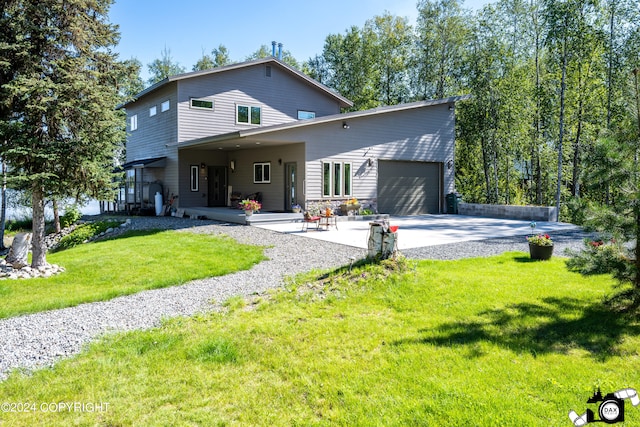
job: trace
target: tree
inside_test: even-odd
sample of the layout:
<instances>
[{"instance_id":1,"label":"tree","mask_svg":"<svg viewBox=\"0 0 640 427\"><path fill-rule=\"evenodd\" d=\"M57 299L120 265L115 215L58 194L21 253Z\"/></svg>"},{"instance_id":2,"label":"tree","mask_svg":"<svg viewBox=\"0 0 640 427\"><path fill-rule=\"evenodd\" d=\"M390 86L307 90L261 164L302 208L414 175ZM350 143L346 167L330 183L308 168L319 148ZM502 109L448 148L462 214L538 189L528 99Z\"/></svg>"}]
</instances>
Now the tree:
<instances>
[{"instance_id":1,"label":"tree","mask_svg":"<svg viewBox=\"0 0 640 427\"><path fill-rule=\"evenodd\" d=\"M166 46L161 53L161 58L155 59L152 63L148 64L148 69L151 76L148 80L149 85L152 85L164 79L174 75L184 73L185 69L176 62L173 61L170 50Z\"/></svg>"},{"instance_id":2,"label":"tree","mask_svg":"<svg viewBox=\"0 0 640 427\"><path fill-rule=\"evenodd\" d=\"M46 265L45 227L44 208L47 198L90 196L103 199L113 194L112 173L116 148L124 138L124 114L114 107L122 101L117 84L125 69L111 49L117 42L118 34L107 18L111 0L69 0L63 3L56 0L14 0L3 4L2 16L11 22L10 28L1 33L0 47L3 58L5 54L22 59L3 67L3 74L11 76L11 80L2 84L3 115L0 119L0 134L4 143L0 149L0 156L10 164L9 180L13 188L30 190L33 214L32 266L36 268Z\"/></svg>"},{"instance_id":3,"label":"tree","mask_svg":"<svg viewBox=\"0 0 640 427\"><path fill-rule=\"evenodd\" d=\"M217 67L228 65L232 63L231 58L230 60L228 49L224 45L220 44L218 47L213 49L210 55L203 52L203 55L193 67L193 71L198 71L205 70Z\"/></svg>"},{"instance_id":4,"label":"tree","mask_svg":"<svg viewBox=\"0 0 640 427\"><path fill-rule=\"evenodd\" d=\"M247 62L248 61L263 58L272 57L272 52L267 45L261 45L259 49L254 52L250 55L246 57ZM294 68L298 69L300 68L300 64L288 50L282 50L282 61Z\"/></svg>"}]
</instances>

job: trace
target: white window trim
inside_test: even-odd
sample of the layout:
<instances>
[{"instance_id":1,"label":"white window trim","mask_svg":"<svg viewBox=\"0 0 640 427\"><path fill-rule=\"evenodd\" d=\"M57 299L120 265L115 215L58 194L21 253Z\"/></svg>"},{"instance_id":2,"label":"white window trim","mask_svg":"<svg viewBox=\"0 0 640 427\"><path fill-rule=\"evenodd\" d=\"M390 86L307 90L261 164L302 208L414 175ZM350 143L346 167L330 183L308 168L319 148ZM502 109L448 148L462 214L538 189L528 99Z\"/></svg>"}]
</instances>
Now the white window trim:
<instances>
[{"instance_id":1,"label":"white window trim","mask_svg":"<svg viewBox=\"0 0 640 427\"><path fill-rule=\"evenodd\" d=\"M261 126L262 124L262 107L257 105L243 104L238 104L240 103L236 104L236 124L246 125L253 126ZM246 122L240 122L238 119L238 111L240 107L246 107L248 110L248 121ZM258 108L260 111L260 123L256 124L252 123L252 113L251 113L253 108Z\"/></svg>"},{"instance_id":2,"label":"white window trim","mask_svg":"<svg viewBox=\"0 0 640 427\"><path fill-rule=\"evenodd\" d=\"M191 109L195 109L209 111L214 111L215 109L215 105L214 100L210 99L202 98L190 98L190 103L189 105ZM211 108L198 106L194 106L193 103L195 101L211 102Z\"/></svg>"},{"instance_id":3,"label":"white window trim","mask_svg":"<svg viewBox=\"0 0 640 427\"><path fill-rule=\"evenodd\" d=\"M257 163L253 163L253 182L257 184L266 184L271 183L271 162L255 162ZM256 176L256 167L261 165L262 169L262 179L257 181ZM264 174L265 166L268 167L269 171L268 175L269 175L267 179L265 179Z\"/></svg>"},{"instance_id":4,"label":"white window trim","mask_svg":"<svg viewBox=\"0 0 640 427\"><path fill-rule=\"evenodd\" d=\"M321 182L321 193L323 198L334 198L336 197L341 198L352 197L353 193L353 166L352 162L342 162L322 161L321 172L322 179ZM340 165L340 174L339 178L340 182L339 194L336 194L335 189L335 183L336 179L335 170L335 165ZM325 193L325 188L327 188L325 181L325 165L329 165L329 182L328 184L329 194ZM348 192L345 188L346 165L349 165L349 187Z\"/></svg>"},{"instance_id":5,"label":"white window trim","mask_svg":"<svg viewBox=\"0 0 640 427\"><path fill-rule=\"evenodd\" d=\"M190 188L191 192L198 192L199 190L199 166L197 165L191 165L190 168Z\"/></svg>"},{"instance_id":6,"label":"white window trim","mask_svg":"<svg viewBox=\"0 0 640 427\"><path fill-rule=\"evenodd\" d=\"M161 112L165 112L169 110L170 110L170 100L167 100L161 103Z\"/></svg>"},{"instance_id":7,"label":"white window trim","mask_svg":"<svg viewBox=\"0 0 640 427\"><path fill-rule=\"evenodd\" d=\"M297 119L300 120L308 120L312 119L316 117L316 115L315 111L305 110L298 110L297 113ZM311 116L309 117L301 117L301 114Z\"/></svg>"},{"instance_id":8,"label":"white window trim","mask_svg":"<svg viewBox=\"0 0 640 427\"><path fill-rule=\"evenodd\" d=\"M152 117L156 115L157 113L157 108L154 104L154 106L150 107L149 112L149 116Z\"/></svg>"},{"instance_id":9,"label":"white window trim","mask_svg":"<svg viewBox=\"0 0 640 427\"><path fill-rule=\"evenodd\" d=\"M137 130L138 126L138 119L137 114L135 114L130 117L130 130L133 131Z\"/></svg>"}]
</instances>

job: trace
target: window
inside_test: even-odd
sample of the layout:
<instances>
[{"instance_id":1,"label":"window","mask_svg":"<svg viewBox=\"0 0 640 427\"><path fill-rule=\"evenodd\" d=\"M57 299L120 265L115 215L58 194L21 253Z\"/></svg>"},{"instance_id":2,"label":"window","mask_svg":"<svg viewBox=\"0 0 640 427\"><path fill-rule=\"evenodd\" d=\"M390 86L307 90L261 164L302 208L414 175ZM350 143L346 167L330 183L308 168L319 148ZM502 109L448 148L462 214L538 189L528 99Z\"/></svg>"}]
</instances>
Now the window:
<instances>
[{"instance_id":1,"label":"window","mask_svg":"<svg viewBox=\"0 0 640 427\"><path fill-rule=\"evenodd\" d=\"M270 161L265 163L254 163L254 183L270 183Z\"/></svg>"},{"instance_id":2,"label":"window","mask_svg":"<svg viewBox=\"0 0 640 427\"><path fill-rule=\"evenodd\" d=\"M161 112L164 112L169 110L170 108L170 101L168 100L166 101L164 101L161 105Z\"/></svg>"},{"instance_id":3,"label":"window","mask_svg":"<svg viewBox=\"0 0 640 427\"><path fill-rule=\"evenodd\" d=\"M237 105L237 115L236 117L237 123L244 123L256 125L261 125L261 107L251 106Z\"/></svg>"},{"instance_id":4,"label":"window","mask_svg":"<svg viewBox=\"0 0 640 427\"><path fill-rule=\"evenodd\" d=\"M190 188L192 192L196 192L199 191L199 169L198 165L191 165L190 168Z\"/></svg>"},{"instance_id":5,"label":"window","mask_svg":"<svg viewBox=\"0 0 640 427\"><path fill-rule=\"evenodd\" d=\"M156 115L157 111L157 107L155 106L154 106L149 109L149 116L152 117Z\"/></svg>"},{"instance_id":6,"label":"window","mask_svg":"<svg viewBox=\"0 0 640 427\"><path fill-rule=\"evenodd\" d=\"M270 65L266 65L265 70L265 76L267 77L271 77L272 71L272 69Z\"/></svg>"},{"instance_id":7,"label":"window","mask_svg":"<svg viewBox=\"0 0 640 427\"><path fill-rule=\"evenodd\" d=\"M323 162L322 167L322 175L323 179L322 188L322 197L344 197L352 195L352 164L347 162Z\"/></svg>"},{"instance_id":8,"label":"window","mask_svg":"<svg viewBox=\"0 0 640 427\"><path fill-rule=\"evenodd\" d=\"M137 114L130 117L130 130L133 131L137 130L138 126Z\"/></svg>"},{"instance_id":9,"label":"window","mask_svg":"<svg viewBox=\"0 0 640 427\"><path fill-rule=\"evenodd\" d=\"M201 99L197 99L193 98L190 100L190 104L191 108L198 109L213 110L214 108L214 102L211 100Z\"/></svg>"},{"instance_id":10,"label":"window","mask_svg":"<svg viewBox=\"0 0 640 427\"><path fill-rule=\"evenodd\" d=\"M306 120L315 118L316 116L315 112L309 111L298 110L297 115L298 120Z\"/></svg>"}]
</instances>

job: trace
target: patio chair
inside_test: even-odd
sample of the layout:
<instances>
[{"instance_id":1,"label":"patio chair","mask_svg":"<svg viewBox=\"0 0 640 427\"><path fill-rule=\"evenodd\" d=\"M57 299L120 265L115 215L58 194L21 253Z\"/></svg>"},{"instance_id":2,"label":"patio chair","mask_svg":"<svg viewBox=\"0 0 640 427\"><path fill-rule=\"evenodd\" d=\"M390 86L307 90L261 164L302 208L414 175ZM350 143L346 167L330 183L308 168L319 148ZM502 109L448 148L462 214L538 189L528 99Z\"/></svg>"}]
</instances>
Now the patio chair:
<instances>
[{"instance_id":1,"label":"patio chair","mask_svg":"<svg viewBox=\"0 0 640 427\"><path fill-rule=\"evenodd\" d=\"M303 217L302 227L302 231L307 231L309 226L309 224L315 223L316 225L316 230L318 230L321 217L312 215L307 211L305 211Z\"/></svg>"}]
</instances>

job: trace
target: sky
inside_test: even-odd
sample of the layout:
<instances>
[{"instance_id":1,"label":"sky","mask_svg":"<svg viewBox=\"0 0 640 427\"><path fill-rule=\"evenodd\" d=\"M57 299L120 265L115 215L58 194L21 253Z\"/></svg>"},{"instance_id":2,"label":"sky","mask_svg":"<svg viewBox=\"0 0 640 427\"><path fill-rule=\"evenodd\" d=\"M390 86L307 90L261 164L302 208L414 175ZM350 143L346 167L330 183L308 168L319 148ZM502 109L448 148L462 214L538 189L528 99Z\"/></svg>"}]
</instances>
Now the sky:
<instances>
[{"instance_id":1,"label":"sky","mask_svg":"<svg viewBox=\"0 0 640 427\"><path fill-rule=\"evenodd\" d=\"M110 22L118 25L121 36L120 43L116 48L121 60L136 58L143 64L142 77L146 82L149 76L147 65L161 56L165 47L170 50L173 60L189 71L204 53L208 54L221 44L227 48L233 61L241 61L265 45L271 50L271 41L279 42L301 63L322 52L326 35L343 33L352 26L363 27L366 21L387 11L393 15L407 17L413 26L417 15L416 0L324 0L313 2L305 0L243 0L239 1L215 0L115 0L109 15ZM490 0L465 0L464 8L477 9Z\"/></svg>"}]
</instances>

